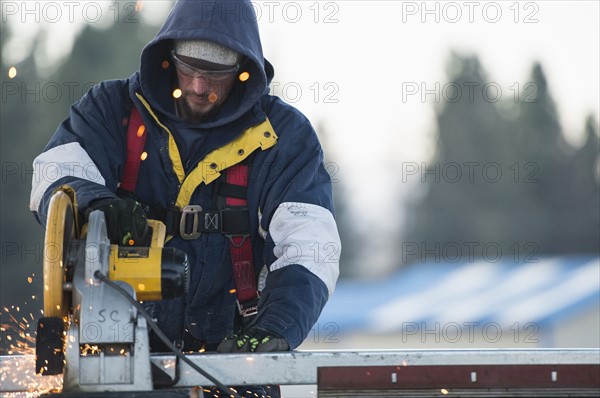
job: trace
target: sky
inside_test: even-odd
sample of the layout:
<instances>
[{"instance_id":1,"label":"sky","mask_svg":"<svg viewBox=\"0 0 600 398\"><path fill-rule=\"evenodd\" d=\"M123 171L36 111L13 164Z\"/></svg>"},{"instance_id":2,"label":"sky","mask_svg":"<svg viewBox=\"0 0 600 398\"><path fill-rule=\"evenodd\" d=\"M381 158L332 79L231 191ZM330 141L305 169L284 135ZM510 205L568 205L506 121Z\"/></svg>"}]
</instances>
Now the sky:
<instances>
[{"instance_id":1,"label":"sky","mask_svg":"<svg viewBox=\"0 0 600 398\"><path fill-rule=\"evenodd\" d=\"M427 162L433 155L435 128L435 107L445 102L446 61L453 51L463 54L477 54L488 74L490 91L475 89L472 94L494 99L509 98L522 102L522 95L514 96L527 85L532 63L541 62L547 76L568 141L576 145L581 142L585 117L592 113L598 122L599 108L600 2L596 1L353 1L311 1L254 1L266 59L274 63L276 74L271 91L304 112L321 133L330 161L328 168L346 188L352 205L365 223L374 223L383 229L390 228L388 215L397 213L397 201L408 196L413 187L409 184L399 184L399 171L406 162ZM37 55L38 64L45 65L47 74L69 54L75 36L87 19L99 27L110 27L113 20L121 21L132 16L159 26L171 5L168 1L120 2L109 1L53 2L28 2L29 14L24 12L23 2L3 1L2 6L2 24L9 20L16 34L2 51L2 56L13 63L23 59L37 30L45 29L46 50Z\"/></svg>"}]
</instances>

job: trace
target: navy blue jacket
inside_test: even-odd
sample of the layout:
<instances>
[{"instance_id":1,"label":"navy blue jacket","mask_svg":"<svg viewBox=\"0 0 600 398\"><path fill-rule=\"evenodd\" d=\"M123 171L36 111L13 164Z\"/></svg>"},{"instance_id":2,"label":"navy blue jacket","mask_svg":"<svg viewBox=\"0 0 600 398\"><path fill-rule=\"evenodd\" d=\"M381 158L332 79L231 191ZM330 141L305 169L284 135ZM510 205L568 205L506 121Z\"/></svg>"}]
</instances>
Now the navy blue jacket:
<instances>
[{"instance_id":1,"label":"navy blue jacket","mask_svg":"<svg viewBox=\"0 0 600 398\"><path fill-rule=\"evenodd\" d=\"M317 320L336 283L341 246L333 214L333 203L330 177L324 167L322 150L311 123L299 111L267 93L275 70L263 56L254 9L249 1L203 1L179 0L155 38L142 50L140 70L127 79L102 82L94 87L72 106L69 116L59 127L42 154L34 160L34 175L30 207L40 223L45 224L49 199L58 186L68 185L75 190L80 210L85 209L94 199L115 197L122 176L126 153L124 126L128 117L127 101L133 102L142 115L147 135L145 150L147 157L141 164L135 195L145 205L164 208L197 203L205 210L215 209L214 199L215 181L222 170L252 154L248 191L248 202L255 269L261 293L258 312L252 324L277 333L286 339L292 349L301 343ZM214 344L233 332L233 321L236 308L227 238L218 233L205 233L196 240L184 240L177 235L166 244L187 252L191 266L191 286L186 298L156 302L155 315L164 331L174 338L186 328L195 338ZM245 55L248 62L242 67L251 74L247 82L237 81L225 103L214 117L198 124L188 123L177 116L172 94L177 82L170 55L173 39L202 39L214 41ZM207 166L217 163L216 170Z\"/></svg>"}]
</instances>

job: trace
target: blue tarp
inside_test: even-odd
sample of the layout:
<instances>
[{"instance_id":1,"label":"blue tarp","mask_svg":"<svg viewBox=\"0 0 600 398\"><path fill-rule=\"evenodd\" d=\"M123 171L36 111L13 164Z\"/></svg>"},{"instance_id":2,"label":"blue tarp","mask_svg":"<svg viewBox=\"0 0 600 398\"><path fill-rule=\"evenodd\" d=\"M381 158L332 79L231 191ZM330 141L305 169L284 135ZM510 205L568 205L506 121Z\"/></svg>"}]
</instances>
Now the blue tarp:
<instances>
[{"instance_id":1,"label":"blue tarp","mask_svg":"<svg viewBox=\"0 0 600 398\"><path fill-rule=\"evenodd\" d=\"M600 257L592 256L543 257L532 262L490 261L476 260L460 263L422 263L406 266L382 280L364 281L339 281L336 290L319 319L320 324L335 323L340 332L390 333L399 332L408 324L459 324L472 323L481 324L493 322L507 329L516 324L525 325L532 322L539 326L558 321L581 310L600 306Z\"/></svg>"}]
</instances>

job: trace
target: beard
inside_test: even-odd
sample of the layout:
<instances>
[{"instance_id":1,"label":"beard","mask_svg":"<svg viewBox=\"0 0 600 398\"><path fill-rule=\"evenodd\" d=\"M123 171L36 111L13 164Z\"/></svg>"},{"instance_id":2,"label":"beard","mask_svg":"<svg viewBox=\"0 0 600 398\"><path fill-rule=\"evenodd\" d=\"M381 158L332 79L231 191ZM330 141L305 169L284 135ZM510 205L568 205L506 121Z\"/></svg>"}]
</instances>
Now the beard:
<instances>
[{"instance_id":1,"label":"beard","mask_svg":"<svg viewBox=\"0 0 600 398\"><path fill-rule=\"evenodd\" d=\"M218 112L220 108L220 104L216 103L206 111L202 111L193 108L190 104L189 99L190 95L196 95L194 94L184 94L176 103L177 108L179 113L179 116L187 122L196 124L204 122L214 117ZM208 94L205 96L201 96L201 98L206 99L208 98Z\"/></svg>"}]
</instances>

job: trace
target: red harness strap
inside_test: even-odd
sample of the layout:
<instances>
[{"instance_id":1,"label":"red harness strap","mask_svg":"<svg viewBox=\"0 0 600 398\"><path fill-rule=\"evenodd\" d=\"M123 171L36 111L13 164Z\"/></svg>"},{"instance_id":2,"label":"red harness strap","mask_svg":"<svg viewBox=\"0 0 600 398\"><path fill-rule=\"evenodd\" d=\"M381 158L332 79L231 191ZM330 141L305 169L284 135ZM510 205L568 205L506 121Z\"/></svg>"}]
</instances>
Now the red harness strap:
<instances>
[{"instance_id":1,"label":"red harness strap","mask_svg":"<svg viewBox=\"0 0 600 398\"><path fill-rule=\"evenodd\" d=\"M240 313L243 317L247 317L256 314L257 306L258 293L253 263L252 248L251 240L249 235L236 235L232 236L228 236L233 273L234 282ZM226 170L226 182L229 184L248 187L248 165L237 164L231 167ZM226 205L228 208L235 207L247 207L247 199L226 197Z\"/></svg>"},{"instance_id":2,"label":"red harness strap","mask_svg":"<svg viewBox=\"0 0 600 398\"><path fill-rule=\"evenodd\" d=\"M120 189L131 192L134 192L137 184L139 170L146 139L145 127L141 115L136 107L134 105L129 119L126 140L127 155L123 175L121 180Z\"/></svg>"}]
</instances>

